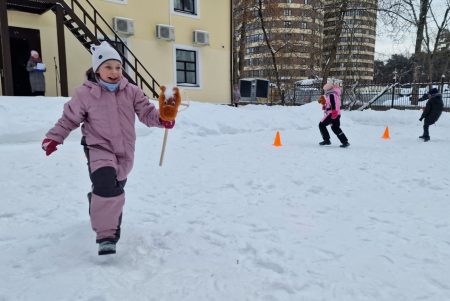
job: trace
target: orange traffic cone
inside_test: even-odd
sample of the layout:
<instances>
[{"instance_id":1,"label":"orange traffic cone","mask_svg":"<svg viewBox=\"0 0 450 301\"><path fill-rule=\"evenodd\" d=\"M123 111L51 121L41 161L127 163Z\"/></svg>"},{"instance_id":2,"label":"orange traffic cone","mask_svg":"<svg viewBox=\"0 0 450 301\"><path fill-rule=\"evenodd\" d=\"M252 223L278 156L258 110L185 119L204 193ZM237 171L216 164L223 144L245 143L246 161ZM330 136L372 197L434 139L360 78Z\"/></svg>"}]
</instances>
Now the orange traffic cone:
<instances>
[{"instance_id":1,"label":"orange traffic cone","mask_svg":"<svg viewBox=\"0 0 450 301\"><path fill-rule=\"evenodd\" d=\"M389 130L389 129L386 125L386 128L382 137L384 139L390 139Z\"/></svg>"},{"instance_id":2,"label":"orange traffic cone","mask_svg":"<svg viewBox=\"0 0 450 301\"><path fill-rule=\"evenodd\" d=\"M279 131L277 131L276 136L274 141L273 146L279 147L282 146L281 141L280 135Z\"/></svg>"}]
</instances>

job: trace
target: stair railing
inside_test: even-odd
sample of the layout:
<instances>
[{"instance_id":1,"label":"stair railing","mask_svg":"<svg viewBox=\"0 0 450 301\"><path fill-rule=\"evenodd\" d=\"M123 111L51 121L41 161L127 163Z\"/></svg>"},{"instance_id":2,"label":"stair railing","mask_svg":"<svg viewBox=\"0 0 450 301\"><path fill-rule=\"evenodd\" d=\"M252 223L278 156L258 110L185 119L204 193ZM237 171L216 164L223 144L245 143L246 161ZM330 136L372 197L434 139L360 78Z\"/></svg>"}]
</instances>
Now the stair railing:
<instances>
[{"instance_id":1,"label":"stair railing","mask_svg":"<svg viewBox=\"0 0 450 301\"><path fill-rule=\"evenodd\" d=\"M145 87L150 90L154 98L158 98L158 94L157 90L160 85L147 69L126 44L91 3L89 0L84 0L93 13L91 14L82 6L78 0L70 0L70 5L68 4L69 0L58 0L65 10L70 16L84 32L91 41L85 41L84 46L89 52L91 43L99 43L100 39L108 41L118 52L121 56L124 62L124 66L128 66L134 73L134 81L126 71L125 73L126 77L137 85L142 89ZM103 23L112 34L114 36L113 41L98 23ZM143 73L149 77L151 81L151 84L147 81L141 73ZM134 60L134 64L130 61L126 55L126 53ZM78 15L77 11L81 11L82 15L82 20ZM115 45L119 43L122 49L119 48Z\"/></svg>"}]
</instances>

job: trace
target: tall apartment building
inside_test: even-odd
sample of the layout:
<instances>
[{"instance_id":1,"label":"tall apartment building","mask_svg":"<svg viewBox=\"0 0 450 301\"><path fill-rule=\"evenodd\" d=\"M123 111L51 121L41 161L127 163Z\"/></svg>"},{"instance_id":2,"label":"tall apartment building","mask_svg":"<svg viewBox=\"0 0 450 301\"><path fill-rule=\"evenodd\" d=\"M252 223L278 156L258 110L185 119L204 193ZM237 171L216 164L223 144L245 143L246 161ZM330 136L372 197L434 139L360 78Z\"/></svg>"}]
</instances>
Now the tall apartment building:
<instances>
[{"instance_id":1,"label":"tall apartment building","mask_svg":"<svg viewBox=\"0 0 450 301\"><path fill-rule=\"evenodd\" d=\"M282 83L291 84L297 80L322 76L323 69L331 53L330 48L336 43L336 60L331 66L329 75L345 80L369 81L373 79L373 69L375 42L376 10L377 0L273 0L266 1L262 11L268 35L276 54L277 63ZM274 82L274 75L273 58L265 41L258 12L257 0L237 0L234 11L235 25L235 74L240 78L266 78ZM342 25L339 40L335 43L336 30L340 20ZM340 17L341 8L345 10Z\"/></svg>"},{"instance_id":2,"label":"tall apartment building","mask_svg":"<svg viewBox=\"0 0 450 301\"><path fill-rule=\"evenodd\" d=\"M316 5L321 1L315 0L279 0L277 1L264 1L265 5L262 11L266 31L273 49L279 75L283 83L289 83L318 74L321 59L320 52L322 40L323 14L321 10L317 10ZM274 82L275 76L274 59L266 43L259 16L258 7L254 5L257 1L241 0L234 10L235 22L235 52L244 51L239 57L244 61L239 63L236 58L237 65L242 64L240 78L250 77L267 78Z\"/></svg>"},{"instance_id":3,"label":"tall apartment building","mask_svg":"<svg viewBox=\"0 0 450 301\"><path fill-rule=\"evenodd\" d=\"M372 81L374 73L374 57L376 33L376 14L377 0L354 0L340 1L336 6L336 0L325 0L324 29L324 64L329 57L336 39L336 31L339 30L338 25L340 21L341 26L340 37L336 45L336 59L330 70L330 75L347 81Z\"/></svg>"}]
</instances>

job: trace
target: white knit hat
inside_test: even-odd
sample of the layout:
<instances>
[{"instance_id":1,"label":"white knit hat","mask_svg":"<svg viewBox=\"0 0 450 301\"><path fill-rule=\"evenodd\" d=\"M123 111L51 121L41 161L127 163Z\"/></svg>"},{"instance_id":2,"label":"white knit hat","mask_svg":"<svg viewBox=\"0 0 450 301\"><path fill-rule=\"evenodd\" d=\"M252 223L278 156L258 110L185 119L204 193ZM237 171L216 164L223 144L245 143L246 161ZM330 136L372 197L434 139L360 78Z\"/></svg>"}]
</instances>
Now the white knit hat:
<instances>
[{"instance_id":1,"label":"white knit hat","mask_svg":"<svg viewBox=\"0 0 450 301\"><path fill-rule=\"evenodd\" d=\"M38 57L39 55L39 53L35 50L31 50L30 55L33 57Z\"/></svg>"},{"instance_id":2,"label":"white knit hat","mask_svg":"<svg viewBox=\"0 0 450 301\"><path fill-rule=\"evenodd\" d=\"M92 67L95 73L102 63L108 60L116 60L122 63L122 60L118 52L113 48L105 41L104 41L99 45L91 45L92 59Z\"/></svg>"}]
</instances>

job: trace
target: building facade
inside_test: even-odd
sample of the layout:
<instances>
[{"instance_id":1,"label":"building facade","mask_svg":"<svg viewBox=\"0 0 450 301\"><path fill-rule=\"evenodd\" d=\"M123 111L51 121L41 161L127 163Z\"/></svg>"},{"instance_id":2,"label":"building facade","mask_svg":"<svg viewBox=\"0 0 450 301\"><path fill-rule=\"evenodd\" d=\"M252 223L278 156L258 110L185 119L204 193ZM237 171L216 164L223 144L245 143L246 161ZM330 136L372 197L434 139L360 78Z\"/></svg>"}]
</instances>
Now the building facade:
<instances>
[{"instance_id":1,"label":"building facade","mask_svg":"<svg viewBox=\"0 0 450 301\"><path fill-rule=\"evenodd\" d=\"M324 61L330 56L331 49L336 39L336 33L339 23L341 24L340 33L336 46L336 58L330 69L330 76L342 79L346 81L372 81L374 74L374 59L376 32L377 0L353 0L341 1L337 6L335 0L326 0L325 5L324 36Z\"/></svg>"},{"instance_id":2,"label":"building facade","mask_svg":"<svg viewBox=\"0 0 450 301\"><path fill-rule=\"evenodd\" d=\"M127 0L75 0L99 23L104 19L126 44L127 49L123 49L125 56L133 63L133 58L129 52L133 53L160 85L176 84L184 91L184 95L191 100L218 103L231 103L231 0L155 0L149 1ZM42 14L33 14L8 8L7 14L11 44L13 71L21 70L20 64L27 61L30 50L35 49L41 51L43 61L47 67L46 78L47 96L55 96L59 94L58 44L55 14L52 9ZM67 26L64 31L69 96L84 79L84 74L91 64L91 55ZM114 41L114 33L105 26L104 29L107 36ZM134 69L128 67L124 70L133 77ZM19 49L22 54L18 59L15 49ZM74 12L80 14L81 9L74 9ZM92 12L94 6L98 13ZM144 89L149 96L153 95ZM16 79L15 85L21 81ZM6 0L11 3L15 0Z\"/></svg>"},{"instance_id":3,"label":"building facade","mask_svg":"<svg viewBox=\"0 0 450 301\"><path fill-rule=\"evenodd\" d=\"M291 0L265 1L261 11L265 29L273 52L273 56L266 42L257 5L254 5L255 1L244 1L239 2L235 11L235 32L239 33L235 37L235 52L244 51L243 60L244 60L239 77L264 78L275 81L275 61L281 82L287 84L292 83L297 80L317 75L321 61L320 51L322 42L323 10L317 8L321 1L313 0ZM243 23L246 28L241 28Z\"/></svg>"},{"instance_id":4,"label":"building facade","mask_svg":"<svg viewBox=\"0 0 450 301\"><path fill-rule=\"evenodd\" d=\"M336 49L334 62L330 66L328 76L339 78L346 81L373 81L373 72L376 26L376 0L290 0L262 1L263 5L258 8L258 1L250 0L236 0L236 5L234 13L235 23L234 47L236 54L234 58L235 83L238 78L265 78L274 83L274 58L275 56L278 71L283 83L287 86L292 86L295 81L310 78L319 78L324 76L323 72L332 52L333 44ZM273 56L266 42L258 10L262 10L265 28L275 54ZM340 23L342 27L336 42L336 32Z\"/></svg>"}]
</instances>

